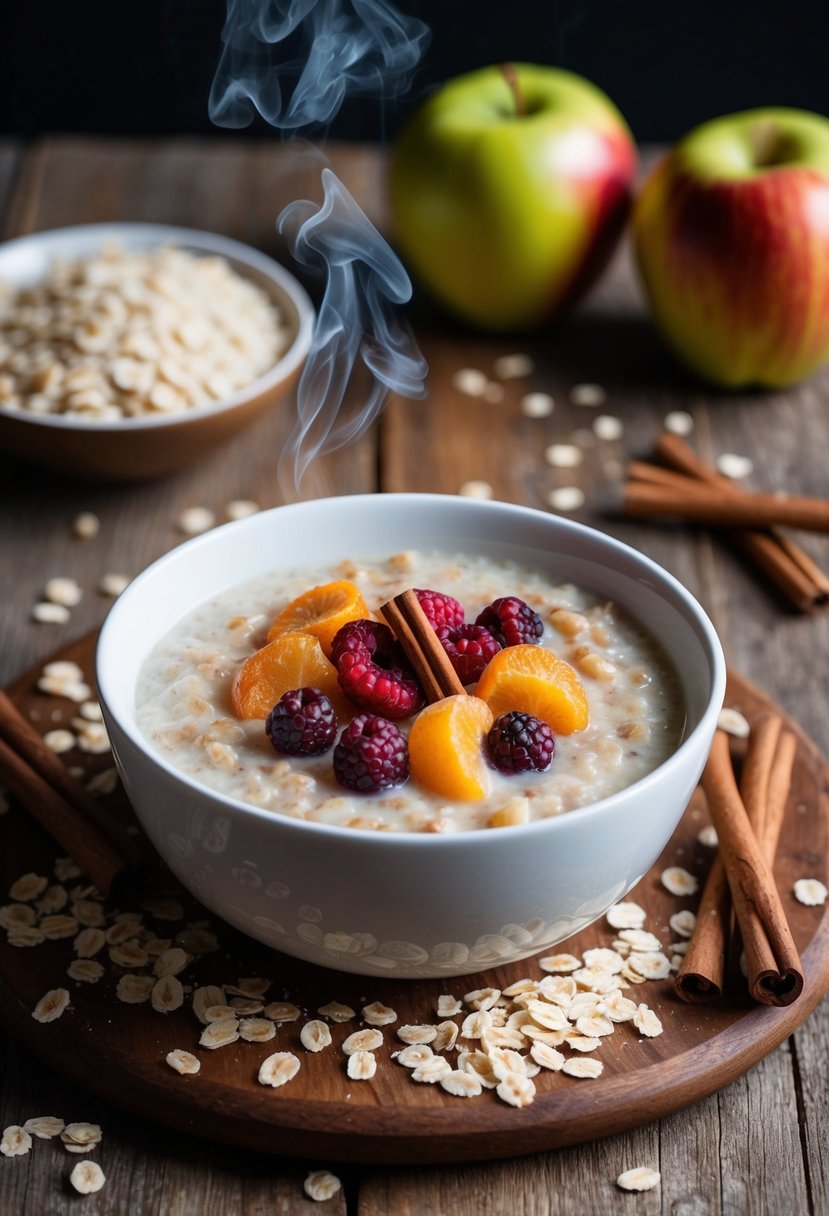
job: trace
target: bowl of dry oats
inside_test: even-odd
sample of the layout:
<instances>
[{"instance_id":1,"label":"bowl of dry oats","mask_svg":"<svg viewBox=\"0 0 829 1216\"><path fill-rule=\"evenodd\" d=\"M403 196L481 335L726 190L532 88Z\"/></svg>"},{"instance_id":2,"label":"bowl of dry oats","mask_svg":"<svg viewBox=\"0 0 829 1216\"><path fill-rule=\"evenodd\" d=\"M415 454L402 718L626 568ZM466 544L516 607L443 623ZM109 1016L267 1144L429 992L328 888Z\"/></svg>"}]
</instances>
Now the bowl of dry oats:
<instances>
[{"instance_id":1,"label":"bowl of dry oats","mask_svg":"<svg viewBox=\"0 0 829 1216\"><path fill-rule=\"evenodd\" d=\"M558 516L509 504L438 495L383 494L334 498L293 504L225 525L180 546L139 575L116 602L102 630L97 655L97 689L116 760L138 818L167 864L204 904L252 937L308 961L357 973L406 977L466 974L542 952L604 914L651 866L676 827L705 763L724 694L725 664L713 627L686 589L647 558L608 536ZM415 597L429 629L406 617L426 665L407 662L406 629L387 609ZM445 657L461 688L429 689Z\"/></svg>"},{"instance_id":2,"label":"bowl of dry oats","mask_svg":"<svg viewBox=\"0 0 829 1216\"><path fill-rule=\"evenodd\" d=\"M193 463L269 409L289 399L310 345L314 312L306 292L287 270L260 251L218 234L157 224L114 223L86 225L32 234L0 245L0 446L15 457L73 476L103 480L133 480L164 475Z\"/></svg>"}]
</instances>

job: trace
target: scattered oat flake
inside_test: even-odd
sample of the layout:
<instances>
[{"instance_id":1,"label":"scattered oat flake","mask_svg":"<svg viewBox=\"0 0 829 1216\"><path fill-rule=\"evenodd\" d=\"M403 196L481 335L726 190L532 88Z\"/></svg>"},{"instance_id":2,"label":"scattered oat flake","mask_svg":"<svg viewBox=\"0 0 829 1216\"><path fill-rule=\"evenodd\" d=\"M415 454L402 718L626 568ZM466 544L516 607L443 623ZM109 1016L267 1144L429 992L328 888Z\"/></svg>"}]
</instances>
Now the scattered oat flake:
<instances>
[{"instance_id":1,"label":"scattered oat flake","mask_svg":"<svg viewBox=\"0 0 829 1216\"><path fill-rule=\"evenodd\" d=\"M101 1190L106 1180L105 1176L100 1166L95 1162L86 1160L77 1163L71 1172L69 1180L74 1189L81 1194L90 1194Z\"/></svg>"},{"instance_id":2,"label":"scattered oat flake","mask_svg":"<svg viewBox=\"0 0 829 1216\"><path fill-rule=\"evenodd\" d=\"M39 602L34 605L31 611L31 619L39 623L63 624L69 621L70 615L69 609L65 606L48 602Z\"/></svg>"},{"instance_id":3,"label":"scattered oat flake","mask_svg":"<svg viewBox=\"0 0 829 1216\"><path fill-rule=\"evenodd\" d=\"M94 513L90 512L81 512L75 517L72 527L73 534L79 539L92 539L97 535L100 529L100 521Z\"/></svg>"},{"instance_id":4,"label":"scattered oat flake","mask_svg":"<svg viewBox=\"0 0 829 1216\"><path fill-rule=\"evenodd\" d=\"M300 1059L291 1052L277 1052L269 1056L262 1062L258 1074L258 1080L260 1084L276 1088L285 1084L294 1078L300 1070L301 1064Z\"/></svg>"},{"instance_id":5,"label":"scattered oat flake","mask_svg":"<svg viewBox=\"0 0 829 1216\"><path fill-rule=\"evenodd\" d=\"M631 902L622 902L614 905L607 912L606 917L608 924L615 929L640 929L644 925L646 916L645 910L635 903Z\"/></svg>"},{"instance_id":6,"label":"scattered oat flake","mask_svg":"<svg viewBox=\"0 0 829 1216\"><path fill-rule=\"evenodd\" d=\"M419 1066L429 1059L433 1058L434 1054L432 1048L427 1044L413 1044L405 1047L395 1056L397 1063L406 1068L414 1068Z\"/></svg>"},{"instance_id":7,"label":"scattered oat flake","mask_svg":"<svg viewBox=\"0 0 829 1216\"><path fill-rule=\"evenodd\" d=\"M523 1076L517 1073L509 1073L498 1084L495 1091L498 1097L503 1101L515 1107L520 1108L530 1105L534 1100L536 1089L532 1080L527 1076Z\"/></svg>"},{"instance_id":8,"label":"scattered oat flake","mask_svg":"<svg viewBox=\"0 0 829 1216\"><path fill-rule=\"evenodd\" d=\"M377 1067L376 1057L370 1050L358 1050L348 1054L347 1071L348 1077L353 1080L369 1080L374 1077Z\"/></svg>"},{"instance_id":9,"label":"scattered oat flake","mask_svg":"<svg viewBox=\"0 0 829 1216\"><path fill-rule=\"evenodd\" d=\"M473 479L465 482L461 485L458 492L460 496L482 500L490 500L493 496L493 487L486 481Z\"/></svg>"},{"instance_id":10,"label":"scattered oat flake","mask_svg":"<svg viewBox=\"0 0 829 1216\"><path fill-rule=\"evenodd\" d=\"M725 476L735 480L739 480L749 476L754 468L753 462L749 457L733 453L723 453L717 458L716 465L718 471Z\"/></svg>"},{"instance_id":11,"label":"scattered oat flake","mask_svg":"<svg viewBox=\"0 0 829 1216\"><path fill-rule=\"evenodd\" d=\"M296 1021L302 1016L301 1011L295 1004L287 1002L271 1002L265 1007L264 1012L265 1016L278 1024Z\"/></svg>"},{"instance_id":12,"label":"scattered oat flake","mask_svg":"<svg viewBox=\"0 0 829 1216\"><path fill-rule=\"evenodd\" d=\"M568 973L576 970L582 966L581 961L573 955L568 953L546 956L539 960L540 969L546 972Z\"/></svg>"},{"instance_id":13,"label":"scattered oat flake","mask_svg":"<svg viewBox=\"0 0 829 1216\"><path fill-rule=\"evenodd\" d=\"M48 580L44 589L44 598L51 603L61 605L67 608L76 607L81 601L83 594L82 590L75 579L67 577L53 577Z\"/></svg>"},{"instance_id":14,"label":"scattered oat flake","mask_svg":"<svg viewBox=\"0 0 829 1216\"><path fill-rule=\"evenodd\" d=\"M396 1021L398 1016L395 1010L390 1007L383 1005L380 1001L376 1001L371 1004L363 1006L362 1011L362 1018L369 1026L382 1026L391 1024Z\"/></svg>"},{"instance_id":15,"label":"scattered oat flake","mask_svg":"<svg viewBox=\"0 0 829 1216\"><path fill-rule=\"evenodd\" d=\"M49 1115L29 1118L22 1127L25 1131L40 1139L51 1139L63 1132L65 1125L64 1120Z\"/></svg>"},{"instance_id":16,"label":"scattered oat flake","mask_svg":"<svg viewBox=\"0 0 829 1216\"><path fill-rule=\"evenodd\" d=\"M581 449L573 444L555 443L550 445L545 449L544 458L551 466L561 468L572 468L578 466L583 461L583 453Z\"/></svg>"},{"instance_id":17,"label":"scattered oat flake","mask_svg":"<svg viewBox=\"0 0 829 1216\"><path fill-rule=\"evenodd\" d=\"M104 966L95 960L84 958L79 958L72 961L67 968L67 975L77 982L96 983L105 975Z\"/></svg>"},{"instance_id":18,"label":"scattered oat flake","mask_svg":"<svg viewBox=\"0 0 829 1216\"><path fill-rule=\"evenodd\" d=\"M240 1019L239 1032L241 1040L248 1042L268 1042L276 1035L275 1025L267 1019L255 1017L248 1017Z\"/></svg>"},{"instance_id":19,"label":"scattered oat flake","mask_svg":"<svg viewBox=\"0 0 829 1216\"><path fill-rule=\"evenodd\" d=\"M177 522L178 530L187 535L196 535L209 530L215 525L215 513L208 508L197 506L184 509L179 516Z\"/></svg>"},{"instance_id":20,"label":"scattered oat flake","mask_svg":"<svg viewBox=\"0 0 829 1216\"><path fill-rule=\"evenodd\" d=\"M505 380L531 376L535 369L534 361L529 355L522 353L502 355L493 362L493 373L498 379Z\"/></svg>"},{"instance_id":21,"label":"scattered oat flake","mask_svg":"<svg viewBox=\"0 0 829 1216\"><path fill-rule=\"evenodd\" d=\"M598 1060L581 1057L566 1059L561 1071L570 1076L581 1079L591 1079L598 1078L603 1070L603 1064Z\"/></svg>"},{"instance_id":22,"label":"scattered oat flake","mask_svg":"<svg viewBox=\"0 0 829 1216\"><path fill-rule=\"evenodd\" d=\"M550 394L543 392L533 392L523 395L520 401L520 409L523 415L530 418L540 418L549 416L554 412L555 406L554 398Z\"/></svg>"},{"instance_id":23,"label":"scattered oat flake","mask_svg":"<svg viewBox=\"0 0 829 1216\"><path fill-rule=\"evenodd\" d=\"M654 981L667 978L670 973L670 961L664 953L658 952L632 952L628 960L628 966L648 980Z\"/></svg>"},{"instance_id":24,"label":"scattered oat flake","mask_svg":"<svg viewBox=\"0 0 829 1216\"><path fill-rule=\"evenodd\" d=\"M99 594L112 598L116 598L121 595L128 585L131 580L130 576L121 573L113 572L108 572L101 577L98 584L98 590Z\"/></svg>"},{"instance_id":25,"label":"scattered oat flake","mask_svg":"<svg viewBox=\"0 0 829 1216\"><path fill-rule=\"evenodd\" d=\"M484 397L489 381L485 373L478 369L464 368L454 372L450 382L457 391L469 396L478 397Z\"/></svg>"},{"instance_id":26,"label":"scattered oat flake","mask_svg":"<svg viewBox=\"0 0 829 1216\"><path fill-rule=\"evenodd\" d=\"M0 1153L7 1157L23 1156L29 1152L32 1146L32 1141L30 1133L19 1125L11 1125L6 1127L0 1140Z\"/></svg>"},{"instance_id":27,"label":"scattered oat flake","mask_svg":"<svg viewBox=\"0 0 829 1216\"><path fill-rule=\"evenodd\" d=\"M458 1070L451 1070L439 1078L438 1083L446 1092L454 1096L466 1098L479 1095L482 1090L482 1084L480 1078L474 1073Z\"/></svg>"},{"instance_id":28,"label":"scattered oat flake","mask_svg":"<svg viewBox=\"0 0 829 1216\"><path fill-rule=\"evenodd\" d=\"M254 514L258 513L261 509L258 503L252 500L234 500L227 503L224 510L226 519L230 521L234 521L249 517Z\"/></svg>"},{"instance_id":29,"label":"scattered oat flake","mask_svg":"<svg viewBox=\"0 0 829 1216\"><path fill-rule=\"evenodd\" d=\"M617 1186L623 1190L633 1192L641 1192L654 1189L660 1183L661 1177L659 1172L646 1167L635 1167L620 1174L617 1179Z\"/></svg>"},{"instance_id":30,"label":"scattered oat flake","mask_svg":"<svg viewBox=\"0 0 829 1216\"><path fill-rule=\"evenodd\" d=\"M689 435L694 429L694 421L692 416L686 411L679 410L672 411L666 415L663 421L663 426L665 430L676 435L685 436Z\"/></svg>"},{"instance_id":31,"label":"scattered oat flake","mask_svg":"<svg viewBox=\"0 0 829 1216\"><path fill-rule=\"evenodd\" d=\"M415 1045L432 1043L437 1034L437 1026L422 1024L410 1024L399 1027L397 1031L397 1037L406 1044Z\"/></svg>"},{"instance_id":32,"label":"scattered oat flake","mask_svg":"<svg viewBox=\"0 0 829 1216\"><path fill-rule=\"evenodd\" d=\"M303 1026L300 1032L300 1041L305 1050L316 1053L333 1043L329 1025L322 1020L316 1019L308 1022Z\"/></svg>"},{"instance_id":33,"label":"scattered oat flake","mask_svg":"<svg viewBox=\"0 0 829 1216\"><path fill-rule=\"evenodd\" d=\"M63 754L73 749L76 744L76 740L75 736L71 731L64 729L58 729L47 732L43 737L43 740L46 746L57 755Z\"/></svg>"},{"instance_id":34,"label":"scattered oat flake","mask_svg":"<svg viewBox=\"0 0 829 1216\"><path fill-rule=\"evenodd\" d=\"M541 1041L536 1041L531 1044L530 1053L533 1060L542 1068L552 1071L561 1071L565 1062L565 1056L555 1048Z\"/></svg>"},{"instance_id":35,"label":"scattered oat flake","mask_svg":"<svg viewBox=\"0 0 829 1216\"><path fill-rule=\"evenodd\" d=\"M303 1188L306 1195L314 1201L322 1202L331 1198L341 1190L341 1180L329 1171L320 1170L309 1172L303 1184Z\"/></svg>"},{"instance_id":36,"label":"scattered oat flake","mask_svg":"<svg viewBox=\"0 0 829 1216\"><path fill-rule=\"evenodd\" d=\"M381 1031L374 1028L367 1028L350 1034L343 1042L342 1047L344 1054L349 1055L359 1051L373 1051L380 1047L384 1041Z\"/></svg>"},{"instance_id":37,"label":"scattered oat flake","mask_svg":"<svg viewBox=\"0 0 829 1216\"><path fill-rule=\"evenodd\" d=\"M617 417L610 415L599 415L594 419L592 429L597 438L606 441L615 441L621 438L624 431L624 427L622 421Z\"/></svg>"},{"instance_id":38,"label":"scattered oat flake","mask_svg":"<svg viewBox=\"0 0 829 1216\"><path fill-rule=\"evenodd\" d=\"M678 896L686 896L693 895L698 889L698 879L683 868L675 865L664 870L661 875L661 881L664 887L672 894Z\"/></svg>"},{"instance_id":39,"label":"scattered oat flake","mask_svg":"<svg viewBox=\"0 0 829 1216\"><path fill-rule=\"evenodd\" d=\"M344 1023L353 1019L356 1017L356 1011L347 1005L336 1001L332 1001L317 1010L320 1015L327 1018L336 1023Z\"/></svg>"},{"instance_id":40,"label":"scattered oat flake","mask_svg":"<svg viewBox=\"0 0 829 1216\"><path fill-rule=\"evenodd\" d=\"M57 988L47 992L37 1003L32 1012L32 1018L41 1023L48 1023L59 1019L70 1003L70 993L64 988Z\"/></svg>"},{"instance_id":41,"label":"scattered oat flake","mask_svg":"<svg viewBox=\"0 0 829 1216\"><path fill-rule=\"evenodd\" d=\"M715 848L718 844L718 835L716 829L713 825L707 825L701 829L697 835L698 842L704 846L710 848Z\"/></svg>"},{"instance_id":42,"label":"scattered oat flake","mask_svg":"<svg viewBox=\"0 0 829 1216\"><path fill-rule=\"evenodd\" d=\"M139 1004L150 1000L156 981L154 977L128 974L119 979L116 988L116 997L124 1003L133 1004Z\"/></svg>"},{"instance_id":43,"label":"scattered oat flake","mask_svg":"<svg viewBox=\"0 0 829 1216\"><path fill-rule=\"evenodd\" d=\"M696 917L694 913L688 909L684 909L672 915L669 920L669 927L682 938L690 938L693 934L696 923Z\"/></svg>"},{"instance_id":44,"label":"scattered oat flake","mask_svg":"<svg viewBox=\"0 0 829 1216\"><path fill-rule=\"evenodd\" d=\"M496 1003L501 995L500 990L490 987L483 989L477 989L469 992L462 998L465 1004L474 1010L490 1010Z\"/></svg>"},{"instance_id":45,"label":"scattered oat flake","mask_svg":"<svg viewBox=\"0 0 829 1216\"><path fill-rule=\"evenodd\" d=\"M175 976L165 975L157 980L151 992L151 1003L154 1010L161 1013L167 1013L179 1008L183 1005L184 996L182 984Z\"/></svg>"},{"instance_id":46,"label":"scattered oat flake","mask_svg":"<svg viewBox=\"0 0 829 1216\"><path fill-rule=\"evenodd\" d=\"M11 899L23 902L30 902L42 895L49 885L48 878L30 872L19 877L9 888L9 895Z\"/></svg>"},{"instance_id":47,"label":"scattered oat flake","mask_svg":"<svg viewBox=\"0 0 829 1216\"><path fill-rule=\"evenodd\" d=\"M828 894L826 884L816 879L805 878L796 880L793 886L793 893L798 902L807 906L821 906L826 902Z\"/></svg>"},{"instance_id":48,"label":"scattered oat flake","mask_svg":"<svg viewBox=\"0 0 829 1216\"><path fill-rule=\"evenodd\" d=\"M215 1050L238 1041L239 1037L239 1019L234 1016L229 1016L212 1022L205 1026L199 1038L199 1044L210 1050Z\"/></svg>"},{"instance_id":49,"label":"scattered oat flake","mask_svg":"<svg viewBox=\"0 0 829 1216\"><path fill-rule=\"evenodd\" d=\"M606 996L603 1002L605 1015L612 1021L618 1023L632 1021L636 1014L638 1008L636 1003L623 996L619 991Z\"/></svg>"},{"instance_id":50,"label":"scattered oat flake","mask_svg":"<svg viewBox=\"0 0 829 1216\"><path fill-rule=\"evenodd\" d=\"M597 384L589 383L582 383L574 386L570 391L569 395L571 403L576 406L597 407L605 403L607 395L603 387Z\"/></svg>"},{"instance_id":51,"label":"scattered oat flake","mask_svg":"<svg viewBox=\"0 0 829 1216\"><path fill-rule=\"evenodd\" d=\"M717 727L736 738L747 738L750 733L750 724L743 714L738 710L726 707L719 712Z\"/></svg>"},{"instance_id":52,"label":"scattered oat flake","mask_svg":"<svg viewBox=\"0 0 829 1216\"><path fill-rule=\"evenodd\" d=\"M585 493L577 486L563 486L550 491L547 497L547 502L554 510L567 512L577 510L585 504Z\"/></svg>"},{"instance_id":53,"label":"scattered oat flake","mask_svg":"<svg viewBox=\"0 0 829 1216\"><path fill-rule=\"evenodd\" d=\"M654 1011L649 1008L646 1004L642 1003L638 1005L637 1011L632 1020L634 1025L644 1037L655 1037L659 1035L663 1032L663 1027L661 1021Z\"/></svg>"},{"instance_id":54,"label":"scattered oat flake","mask_svg":"<svg viewBox=\"0 0 829 1216\"><path fill-rule=\"evenodd\" d=\"M455 1046L459 1033L459 1028L455 1022L447 1020L438 1024L435 1037L432 1041L432 1049L439 1052L450 1050Z\"/></svg>"},{"instance_id":55,"label":"scattered oat flake","mask_svg":"<svg viewBox=\"0 0 829 1216\"><path fill-rule=\"evenodd\" d=\"M190 1052L182 1049L174 1049L167 1054L165 1058L168 1065L177 1072L183 1075L193 1075L199 1072L201 1065L200 1060Z\"/></svg>"},{"instance_id":56,"label":"scattered oat flake","mask_svg":"<svg viewBox=\"0 0 829 1216\"><path fill-rule=\"evenodd\" d=\"M102 1140L102 1130L99 1125L86 1122L74 1122L66 1125L59 1135L67 1151L78 1153L93 1150Z\"/></svg>"}]
</instances>

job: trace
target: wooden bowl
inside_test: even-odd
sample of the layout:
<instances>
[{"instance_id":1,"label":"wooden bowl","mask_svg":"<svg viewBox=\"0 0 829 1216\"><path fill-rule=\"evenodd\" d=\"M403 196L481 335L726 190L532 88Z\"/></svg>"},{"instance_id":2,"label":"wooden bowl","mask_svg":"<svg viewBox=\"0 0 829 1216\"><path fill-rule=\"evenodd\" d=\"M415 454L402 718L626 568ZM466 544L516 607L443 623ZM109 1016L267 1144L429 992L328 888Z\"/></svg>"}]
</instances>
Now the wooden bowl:
<instances>
[{"instance_id":1,"label":"wooden bowl","mask_svg":"<svg viewBox=\"0 0 829 1216\"><path fill-rule=\"evenodd\" d=\"M223 257L233 269L265 290L278 306L291 339L284 353L268 371L229 398L174 414L95 422L55 415L40 415L0 408L0 447L17 458L69 476L102 481L129 481L162 476L196 463L209 450L231 439L237 432L267 410L293 400L293 390L310 347L314 313L310 299L295 278L273 259L250 247L222 235L159 224L117 223L78 226L32 234L0 245L0 281L22 288L44 278L54 257L76 259L92 255L108 242L116 242L128 252L170 244L196 253Z\"/></svg>"}]
</instances>

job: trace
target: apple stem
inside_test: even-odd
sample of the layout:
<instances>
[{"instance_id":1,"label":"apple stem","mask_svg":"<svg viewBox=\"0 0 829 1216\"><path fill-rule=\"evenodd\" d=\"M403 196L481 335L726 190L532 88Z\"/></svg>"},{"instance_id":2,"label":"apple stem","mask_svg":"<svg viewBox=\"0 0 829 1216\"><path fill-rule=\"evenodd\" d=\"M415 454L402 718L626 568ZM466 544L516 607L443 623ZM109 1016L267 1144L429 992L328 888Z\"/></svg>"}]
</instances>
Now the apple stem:
<instances>
[{"instance_id":1,"label":"apple stem","mask_svg":"<svg viewBox=\"0 0 829 1216\"><path fill-rule=\"evenodd\" d=\"M516 116L523 116L526 112L525 100L519 85L518 74L513 63L507 62L501 65L501 71L504 78L511 91L513 98Z\"/></svg>"}]
</instances>

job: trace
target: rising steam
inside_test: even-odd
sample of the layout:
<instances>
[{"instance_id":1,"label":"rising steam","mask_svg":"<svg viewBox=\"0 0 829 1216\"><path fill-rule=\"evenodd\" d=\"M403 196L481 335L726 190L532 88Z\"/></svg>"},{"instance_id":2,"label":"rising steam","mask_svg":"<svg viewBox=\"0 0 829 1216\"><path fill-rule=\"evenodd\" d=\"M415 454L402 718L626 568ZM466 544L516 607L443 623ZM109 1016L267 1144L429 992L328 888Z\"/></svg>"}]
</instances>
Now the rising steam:
<instances>
[{"instance_id":1,"label":"rising steam","mask_svg":"<svg viewBox=\"0 0 829 1216\"><path fill-rule=\"evenodd\" d=\"M209 97L209 116L218 125L235 128L250 125L257 112L274 128L291 133L327 125L334 119L347 95L372 95L391 99L404 93L429 38L428 27L416 18L402 15L386 0L228 0L227 18L222 34L223 48Z\"/></svg>"},{"instance_id":2,"label":"rising steam","mask_svg":"<svg viewBox=\"0 0 829 1216\"><path fill-rule=\"evenodd\" d=\"M410 398L424 395L427 366L407 325L398 316L399 307L411 298L411 284L402 264L333 172L327 167L322 171L323 203L319 206L301 199L285 208L276 223L299 263L325 273L325 288L314 329L311 348L298 388L296 425L278 463L281 489L297 488L314 459L355 441L376 420L391 390ZM229 0L222 53L209 98L210 118L220 126L248 126L257 112L273 126L289 134L331 123L348 93L393 97L404 91L429 37L427 26L414 18L401 16L387 0ZM360 408L343 417L342 406L358 361L371 375L371 385ZM297 81L289 94L284 87L289 78Z\"/></svg>"},{"instance_id":3,"label":"rising steam","mask_svg":"<svg viewBox=\"0 0 829 1216\"><path fill-rule=\"evenodd\" d=\"M296 201L284 209L277 222L278 230L289 237L292 254L302 266L325 269L327 280L315 327L313 344L300 380L297 395L298 423L280 461L280 481L290 462L297 485L317 454L335 451L354 441L377 418L390 390L408 397L422 397L427 367L407 326L398 319L396 307L410 300L411 284L399 260L333 172L327 168L322 171L324 199L320 208L308 201ZM372 374L372 385L359 413L347 420L339 420L343 400L358 358Z\"/></svg>"}]
</instances>

